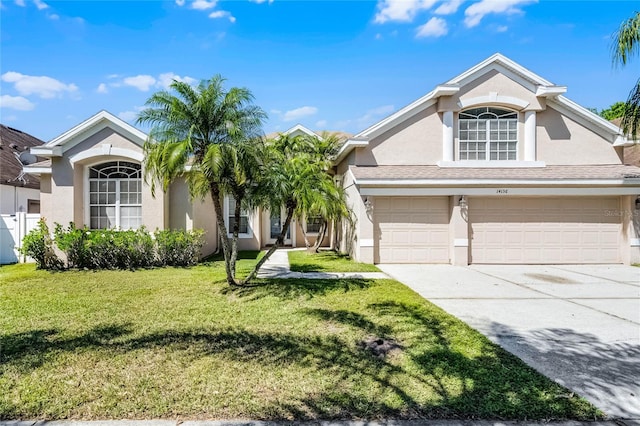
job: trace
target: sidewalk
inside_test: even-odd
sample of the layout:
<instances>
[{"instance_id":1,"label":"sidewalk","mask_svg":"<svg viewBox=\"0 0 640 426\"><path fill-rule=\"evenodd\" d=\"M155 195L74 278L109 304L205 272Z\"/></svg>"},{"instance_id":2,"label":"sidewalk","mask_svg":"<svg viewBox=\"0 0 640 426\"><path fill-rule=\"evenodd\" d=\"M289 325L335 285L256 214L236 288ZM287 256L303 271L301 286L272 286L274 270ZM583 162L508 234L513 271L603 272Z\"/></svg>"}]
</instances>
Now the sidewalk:
<instances>
[{"instance_id":1,"label":"sidewalk","mask_svg":"<svg viewBox=\"0 0 640 426\"><path fill-rule=\"evenodd\" d=\"M298 279L386 279L390 277L382 272L310 272L304 273L291 271L288 256L289 250L305 250L303 249L277 249L261 268L258 274L258 278Z\"/></svg>"}]
</instances>

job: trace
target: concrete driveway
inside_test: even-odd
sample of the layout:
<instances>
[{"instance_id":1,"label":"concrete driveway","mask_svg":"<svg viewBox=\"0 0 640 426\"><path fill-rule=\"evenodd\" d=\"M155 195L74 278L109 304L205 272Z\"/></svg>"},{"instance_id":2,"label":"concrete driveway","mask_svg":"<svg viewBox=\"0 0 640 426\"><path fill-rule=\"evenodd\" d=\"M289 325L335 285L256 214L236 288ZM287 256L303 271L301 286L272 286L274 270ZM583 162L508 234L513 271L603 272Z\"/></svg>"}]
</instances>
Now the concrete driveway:
<instances>
[{"instance_id":1,"label":"concrete driveway","mask_svg":"<svg viewBox=\"0 0 640 426\"><path fill-rule=\"evenodd\" d=\"M445 265L377 265L386 273L407 285L423 297L464 321L550 378L583 396L612 417L640 419L640 268L619 265L595 266L549 266L511 265L507 266L483 265L464 267Z\"/></svg>"}]
</instances>

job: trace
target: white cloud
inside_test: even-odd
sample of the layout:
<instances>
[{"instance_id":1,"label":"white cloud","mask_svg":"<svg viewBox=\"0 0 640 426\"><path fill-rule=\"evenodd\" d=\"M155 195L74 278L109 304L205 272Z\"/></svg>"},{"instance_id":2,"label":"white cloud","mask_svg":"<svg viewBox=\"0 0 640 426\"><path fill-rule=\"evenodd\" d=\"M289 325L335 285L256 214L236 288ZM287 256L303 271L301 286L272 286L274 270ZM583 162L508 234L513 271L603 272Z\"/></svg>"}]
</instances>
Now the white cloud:
<instances>
[{"instance_id":1,"label":"white cloud","mask_svg":"<svg viewBox=\"0 0 640 426\"><path fill-rule=\"evenodd\" d=\"M412 22L419 11L430 9L438 0L378 0L378 12L375 17L374 21L381 24L389 21L408 22Z\"/></svg>"},{"instance_id":2,"label":"white cloud","mask_svg":"<svg viewBox=\"0 0 640 426\"><path fill-rule=\"evenodd\" d=\"M433 17L423 25L417 28L416 37L420 38L429 37L440 37L445 35L448 33L448 29L446 21L443 18Z\"/></svg>"},{"instance_id":3,"label":"white cloud","mask_svg":"<svg viewBox=\"0 0 640 426\"><path fill-rule=\"evenodd\" d=\"M231 12L220 10L212 12L208 15L208 17L213 19L222 18L228 17L229 21L233 23L236 22L236 18L229 13Z\"/></svg>"},{"instance_id":4,"label":"white cloud","mask_svg":"<svg viewBox=\"0 0 640 426\"><path fill-rule=\"evenodd\" d=\"M448 15L456 13L461 4L462 4L463 0L449 0L440 5L434 12L435 14L444 15Z\"/></svg>"},{"instance_id":5,"label":"white cloud","mask_svg":"<svg viewBox=\"0 0 640 426\"><path fill-rule=\"evenodd\" d=\"M119 118L125 121L131 122L135 120L138 116L139 112L143 110L145 108L140 106L136 106L132 110L120 112L118 115Z\"/></svg>"},{"instance_id":6,"label":"white cloud","mask_svg":"<svg viewBox=\"0 0 640 426\"><path fill-rule=\"evenodd\" d=\"M108 93L108 89L106 84L104 83L100 83L96 90L97 93L104 94Z\"/></svg>"},{"instance_id":7,"label":"white cloud","mask_svg":"<svg viewBox=\"0 0 640 426\"><path fill-rule=\"evenodd\" d=\"M191 3L191 7L192 9L201 10L206 10L211 9L215 7L217 3L217 0L196 0Z\"/></svg>"},{"instance_id":8,"label":"white cloud","mask_svg":"<svg viewBox=\"0 0 640 426\"><path fill-rule=\"evenodd\" d=\"M311 106L305 106L287 111L284 114L283 121L292 121L297 120L301 118L310 116L315 114L318 112L318 108Z\"/></svg>"},{"instance_id":9,"label":"white cloud","mask_svg":"<svg viewBox=\"0 0 640 426\"><path fill-rule=\"evenodd\" d=\"M26 0L15 0L15 4L21 7L25 7L26 6L25 1Z\"/></svg>"},{"instance_id":10,"label":"white cloud","mask_svg":"<svg viewBox=\"0 0 640 426\"><path fill-rule=\"evenodd\" d=\"M496 29L496 31L502 33L502 32L506 32L508 30L508 26L504 25L500 26L499 25Z\"/></svg>"},{"instance_id":11,"label":"white cloud","mask_svg":"<svg viewBox=\"0 0 640 426\"><path fill-rule=\"evenodd\" d=\"M186 76L182 77L172 72L164 73L159 75L155 86L161 87L167 90L171 84L175 80L186 83L192 85L198 81L192 77Z\"/></svg>"},{"instance_id":12,"label":"white cloud","mask_svg":"<svg viewBox=\"0 0 640 426\"><path fill-rule=\"evenodd\" d=\"M59 20L60 18L60 16L56 14L51 14L47 16L49 17L48 18L52 20Z\"/></svg>"},{"instance_id":13,"label":"white cloud","mask_svg":"<svg viewBox=\"0 0 640 426\"><path fill-rule=\"evenodd\" d=\"M7 116L5 116L4 115L3 120L9 122L17 121L18 117L15 115L11 115Z\"/></svg>"},{"instance_id":14,"label":"white cloud","mask_svg":"<svg viewBox=\"0 0 640 426\"><path fill-rule=\"evenodd\" d=\"M149 75L139 75L131 77L127 77L123 79L123 84L134 87L141 91L148 91L152 86L156 84L156 79Z\"/></svg>"},{"instance_id":15,"label":"white cloud","mask_svg":"<svg viewBox=\"0 0 640 426\"><path fill-rule=\"evenodd\" d=\"M514 14L523 13L519 6L523 6L532 3L537 3L537 0L481 0L481 1L473 4L465 10L465 18L464 23L469 28L476 27L485 16L492 13L497 14Z\"/></svg>"},{"instance_id":16,"label":"white cloud","mask_svg":"<svg viewBox=\"0 0 640 426\"><path fill-rule=\"evenodd\" d=\"M21 111L27 111L35 109L35 104L24 97L20 96L0 95L0 108L6 108L13 109Z\"/></svg>"},{"instance_id":17,"label":"white cloud","mask_svg":"<svg viewBox=\"0 0 640 426\"><path fill-rule=\"evenodd\" d=\"M41 0L34 0L34 3L38 9L39 10L43 10L49 8L49 6Z\"/></svg>"},{"instance_id":18,"label":"white cloud","mask_svg":"<svg viewBox=\"0 0 640 426\"><path fill-rule=\"evenodd\" d=\"M2 81L14 84L14 87L20 95L27 96L33 94L37 95L42 98L53 98L57 96L61 96L64 92L72 93L77 91L78 87L74 83L68 84L47 76L29 76L16 72L10 71L5 73L1 77Z\"/></svg>"},{"instance_id":19,"label":"white cloud","mask_svg":"<svg viewBox=\"0 0 640 426\"><path fill-rule=\"evenodd\" d=\"M108 76L107 74L107 79L115 79L120 77L120 75L118 74L109 74Z\"/></svg>"},{"instance_id":20,"label":"white cloud","mask_svg":"<svg viewBox=\"0 0 640 426\"><path fill-rule=\"evenodd\" d=\"M255 3L260 4L264 3L268 1L269 4L273 3L274 0L250 0L250 1Z\"/></svg>"},{"instance_id":21,"label":"white cloud","mask_svg":"<svg viewBox=\"0 0 640 426\"><path fill-rule=\"evenodd\" d=\"M381 33L376 33L375 38L377 40L381 40L383 37Z\"/></svg>"},{"instance_id":22,"label":"white cloud","mask_svg":"<svg viewBox=\"0 0 640 426\"><path fill-rule=\"evenodd\" d=\"M320 120L316 122L315 125L318 129L322 129L326 127L327 125L327 120Z\"/></svg>"},{"instance_id":23,"label":"white cloud","mask_svg":"<svg viewBox=\"0 0 640 426\"><path fill-rule=\"evenodd\" d=\"M175 0L176 5L181 6L183 6L185 4L185 0Z\"/></svg>"}]
</instances>

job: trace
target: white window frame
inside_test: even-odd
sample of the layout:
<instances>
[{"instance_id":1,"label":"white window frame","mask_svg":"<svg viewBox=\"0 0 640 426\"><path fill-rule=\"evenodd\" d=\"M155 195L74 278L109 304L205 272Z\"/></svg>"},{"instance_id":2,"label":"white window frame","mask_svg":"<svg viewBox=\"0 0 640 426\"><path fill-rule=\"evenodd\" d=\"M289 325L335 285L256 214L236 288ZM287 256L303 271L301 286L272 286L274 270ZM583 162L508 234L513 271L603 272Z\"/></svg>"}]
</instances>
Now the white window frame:
<instances>
[{"instance_id":1,"label":"white window frame","mask_svg":"<svg viewBox=\"0 0 640 426\"><path fill-rule=\"evenodd\" d=\"M309 218L305 217L304 224L305 233L308 235L313 236L317 236L318 234L318 232L312 232L308 231L308 219ZM315 215L310 217L314 218L316 217L321 218L321 215Z\"/></svg>"},{"instance_id":2,"label":"white window frame","mask_svg":"<svg viewBox=\"0 0 640 426\"><path fill-rule=\"evenodd\" d=\"M519 147L520 143L519 126L519 115L518 111L502 107L482 106L475 106L466 109L458 113L458 161L465 162L502 162L509 161L513 162L519 160ZM461 125L463 121L476 122L485 121L485 138L484 142L485 146L485 159L462 159L462 143L482 143L482 141L462 140L461 135L462 130ZM495 121L499 123L501 120L508 120L515 121L515 139L501 141L499 140L491 141L491 122ZM461 118L461 114L463 114L467 111L479 108L488 108L484 114L493 114L489 111L493 108L508 112L510 114L515 114L515 118L492 118L488 117L479 119ZM515 142L515 159L491 159L491 143L511 143ZM500 149L496 151L497 157L500 153ZM507 133L509 131L507 123Z\"/></svg>"},{"instance_id":3,"label":"white window frame","mask_svg":"<svg viewBox=\"0 0 640 426\"><path fill-rule=\"evenodd\" d=\"M253 237L253 212L242 209L241 212L242 214L242 211L246 212L247 220L247 233L239 233L238 238L244 239ZM229 200L230 196L228 195L224 197L223 207L225 224L228 234L228 238L233 238L233 233L229 226L229 218L230 214L229 205Z\"/></svg>"},{"instance_id":4,"label":"white window frame","mask_svg":"<svg viewBox=\"0 0 640 426\"><path fill-rule=\"evenodd\" d=\"M115 179L107 178L90 178L90 169L105 163L116 162L121 161L141 165L138 161L132 160L108 160L101 161L88 165L84 169L84 183L85 187L84 194L85 222L86 226L90 229L94 229L99 230L108 228L91 228L91 209L92 205L90 201L91 190L90 189L90 182L93 180L112 181L116 181L115 189L116 189L114 209L115 207L115 218L116 222L114 227L107 229L113 229L117 230L121 228L121 207L140 207L140 226L137 228L126 228L129 229L138 229L144 225L142 222L143 216L142 209L143 211L142 193L143 181L142 176L139 180L141 201L139 204L130 204L122 205L120 201L120 187L119 182L126 179L119 178Z\"/></svg>"}]
</instances>

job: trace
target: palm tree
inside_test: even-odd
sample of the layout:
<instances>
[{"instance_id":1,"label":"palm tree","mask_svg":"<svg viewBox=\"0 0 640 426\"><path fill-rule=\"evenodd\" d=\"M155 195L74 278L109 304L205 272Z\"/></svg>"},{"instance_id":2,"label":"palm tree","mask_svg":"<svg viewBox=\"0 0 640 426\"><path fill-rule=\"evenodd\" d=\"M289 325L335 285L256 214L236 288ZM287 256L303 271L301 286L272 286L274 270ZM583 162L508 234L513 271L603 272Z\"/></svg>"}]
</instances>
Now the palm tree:
<instances>
[{"instance_id":1,"label":"palm tree","mask_svg":"<svg viewBox=\"0 0 640 426\"><path fill-rule=\"evenodd\" d=\"M640 12L636 12L633 16L622 23L620 27L614 36L612 47L612 54L614 65L625 66L633 56L638 54L640 50ZM637 138L640 125L640 78L630 93L625 106L621 126L624 133L630 135L633 139Z\"/></svg>"},{"instance_id":2,"label":"palm tree","mask_svg":"<svg viewBox=\"0 0 640 426\"><path fill-rule=\"evenodd\" d=\"M343 190L334 184L332 177L328 172L331 160L326 156L318 154L317 149L312 146L317 139L304 136L281 135L265 142L265 150L262 156L264 160L262 181L255 188L251 198L258 204L273 211L279 211L283 206L287 214L280 233L275 242L261 259L243 282L244 285L253 279L262 265L283 243L294 217L301 218L316 213L324 214L331 218L347 217L348 213Z\"/></svg>"},{"instance_id":3,"label":"palm tree","mask_svg":"<svg viewBox=\"0 0 640 426\"><path fill-rule=\"evenodd\" d=\"M245 161L249 154L250 141L259 140L266 115L261 109L253 104L253 96L248 89L234 87L226 91L223 86L224 80L219 74L208 80L204 80L195 88L186 83L174 80L170 87L171 91L161 91L152 95L146 103L147 108L140 112L137 123L151 125L152 129L144 146L145 156L145 180L151 178L151 187L154 192L156 179L162 185L162 189L167 190L170 183L178 177L185 177L192 196L202 198L210 194L212 199L224 255L227 281L230 285L235 285L235 259L237 255L237 227L234 227L234 239L235 255L229 245L222 207L223 196L229 194L236 196L242 193L241 188L247 183ZM241 195L236 205L240 206L243 202ZM237 208L236 225L240 213Z\"/></svg>"}]
</instances>

